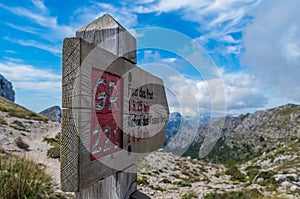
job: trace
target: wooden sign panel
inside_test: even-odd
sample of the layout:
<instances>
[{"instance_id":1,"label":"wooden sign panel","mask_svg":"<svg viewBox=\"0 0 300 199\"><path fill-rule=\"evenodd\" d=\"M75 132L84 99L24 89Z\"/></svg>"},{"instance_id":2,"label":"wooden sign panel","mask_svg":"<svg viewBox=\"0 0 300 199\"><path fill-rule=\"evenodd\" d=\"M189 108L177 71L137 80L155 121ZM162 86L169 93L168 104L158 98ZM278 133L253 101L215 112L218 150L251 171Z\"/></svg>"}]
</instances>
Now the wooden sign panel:
<instances>
[{"instance_id":1,"label":"wooden sign panel","mask_svg":"<svg viewBox=\"0 0 300 199\"><path fill-rule=\"evenodd\" d=\"M63 109L61 151L61 177L63 190L75 192L82 190L97 181L117 172L122 171L134 164L140 158L162 147L164 140L169 112L162 80L141 69L124 59L116 56L107 51L79 38L64 39L63 56Z\"/></svg>"}]
</instances>

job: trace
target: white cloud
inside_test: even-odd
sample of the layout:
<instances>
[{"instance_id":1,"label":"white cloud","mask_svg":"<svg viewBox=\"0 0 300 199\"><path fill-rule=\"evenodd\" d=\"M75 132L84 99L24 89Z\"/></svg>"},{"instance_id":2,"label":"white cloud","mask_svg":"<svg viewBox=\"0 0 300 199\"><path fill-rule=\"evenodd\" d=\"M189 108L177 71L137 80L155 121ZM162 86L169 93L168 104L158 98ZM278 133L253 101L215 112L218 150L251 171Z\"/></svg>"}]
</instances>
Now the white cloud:
<instances>
[{"instance_id":1,"label":"white cloud","mask_svg":"<svg viewBox=\"0 0 300 199\"><path fill-rule=\"evenodd\" d=\"M4 24L12 28L20 31L29 33L34 34L38 34L38 31L34 28L32 27L20 26L9 23L6 23Z\"/></svg>"},{"instance_id":2,"label":"white cloud","mask_svg":"<svg viewBox=\"0 0 300 199\"><path fill-rule=\"evenodd\" d=\"M134 12L141 13L158 13L158 14L166 12L178 11L182 16L182 18L186 20L195 22L199 24L198 30L202 33L198 40L202 43L206 43L209 39L214 39L222 41L223 38L227 36L228 37L230 33L234 32L238 32L242 30L249 21L247 18L247 13L259 4L260 0L247 0L243 1L221 0L204 0L200 1L196 0L185 1L163 0L159 0L154 2L133 6ZM234 44L239 41L233 41ZM233 38L230 39L234 40Z\"/></svg>"},{"instance_id":3,"label":"white cloud","mask_svg":"<svg viewBox=\"0 0 300 199\"><path fill-rule=\"evenodd\" d=\"M44 4L44 2L40 0L31 0L31 1L35 6L36 7L41 11L43 12L47 12L48 10Z\"/></svg>"},{"instance_id":4,"label":"white cloud","mask_svg":"<svg viewBox=\"0 0 300 199\"><path fill-rule=\"evenodd\" d=\"M268 100L256 86L255 86L253 77L247 74L240 72L237 73L223 74L221 79L212 79L204 81L184 78L187 83L183 84L184 81L180 81L177 76L170 77L171 83L168 84L170 88L175 91L177 100L171 99L175 97L173 96L168 98L169 102L170 109L178 111L183 110L189 114L194 113L196 110L194 104L191 104L189 99L194 95L197 101L199 109L202 113L213 112L213 111L224 114L224 105L226 105L226 109L228 114L237 114L244 113L245 110L255 109L263 107L267 104ZM225 98L220 94L221 93L225 93Z\"/></svg>"},{"instance_id":5,"label":"white cloud","mask_svg":"<svg viewBox=\"0 0 300 199\"><path fill-rule=\"evenodd\" d=\"M46 44L40 43L36 41L32 40L25 40L15 39L8 37L4 37L3 39L7 40L13 43L16 43L23 46L28 46L37 48L53 53L55 55L60 56L61 54L61 47L59 46L48 45Z\"/></svg>"},{"instance_id":6,"label":"white cloud","mask_svg":"<svg viewBox=\"0 0 300 199\"><path fill-rule=\"evenodd\" d=\"M253 23L245 29L243 40L242 40L245 47L245 52L242 58L242 64L249 66L257 81L265 87L265 89L270 89L276 92L277 96L287 97L292 100L300 101L300 80L299 76L300 72L300 20L299 22L300 15L299 11L300 1L294 0L283 1L275 0L273 1L263 1L252 14L254 17Z\"/></svg>"},{"instance_id":7,"label":"white cloud","mask_svg":"<svg viewBox=\"0 0 300 199\"><path fill-rule=\"evenodd\" d=\"M173 63L177 61L177 59L175 58L166 58L161 60L164 62L169 63Z\"/></svg>"},{"instance_id":8,"label":"white cloud","mask_svg":"<svg viewBox=\"0 0 300 199\"><path fill-rule=\"evenodd\" d=\"M12 50L5 50L6 53L15 54L17 54L17 52Z\"/></svg>"},{"instance_id":9,"label":"white cloud","mask_svg":"<svg viewBox=\"0 0 300 199\"><path fill-rule=\"evenodd\" d=\"M28 20L32 22L37 25L35 28L29 27L22 27L14 24L13 26L9 25L13 28L21 31L30 33L35 34L44 39L51 41L56 41L60 40L65 37L73 36L76 29L75 29L73 25L63 25L58 23L57 17L51 16L49 11L42 1L38 0L31 0L34 7L30 9L21 7L11 7L0 3L0 8L7 10L13 14L24 18L22 19Z\"/></svg>"},{"instance_id":10,"label":"white cloud","mask_svg":"<svg viewBox=\"0 0 300 199\"><path fill-rule=\"evenodd\" d=\"M57 74L50 70L41 69L36 67L18 62L6 62L0 61L0 73L10 81L13 83L14 88L18 89L22 89L28 91L38 91L41 93L49 94L58 93L61 91L61 75Z\"/></svg>"}]
</instances>

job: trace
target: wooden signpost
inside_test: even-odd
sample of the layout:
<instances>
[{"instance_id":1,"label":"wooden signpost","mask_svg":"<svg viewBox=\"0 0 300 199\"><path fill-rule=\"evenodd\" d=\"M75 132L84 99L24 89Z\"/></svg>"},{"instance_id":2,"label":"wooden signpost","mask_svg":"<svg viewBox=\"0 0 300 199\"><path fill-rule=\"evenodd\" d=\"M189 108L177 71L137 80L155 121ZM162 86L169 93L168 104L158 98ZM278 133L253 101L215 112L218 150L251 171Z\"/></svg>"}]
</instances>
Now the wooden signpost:
<instances>
[{"instance_id":1,"label":"wooden signpost","mask_svg":"<svg viewBox=\"0 0 300 199\"><path fill-rule=\"evenodd\" d=\"M130 194L136 191L136 173L132 172L135 164L140 158L162 147L164 141L165 133L169 112L164 88L162 80L134 65L136 61L136 42L134 37L109 15L105 15L77 31L76 37L64 39L63 48L63 100L62 104L63 110L61 146L61 183L63 191L77 192L77 198L129 198Z\"/></svg>"}]
</instances>

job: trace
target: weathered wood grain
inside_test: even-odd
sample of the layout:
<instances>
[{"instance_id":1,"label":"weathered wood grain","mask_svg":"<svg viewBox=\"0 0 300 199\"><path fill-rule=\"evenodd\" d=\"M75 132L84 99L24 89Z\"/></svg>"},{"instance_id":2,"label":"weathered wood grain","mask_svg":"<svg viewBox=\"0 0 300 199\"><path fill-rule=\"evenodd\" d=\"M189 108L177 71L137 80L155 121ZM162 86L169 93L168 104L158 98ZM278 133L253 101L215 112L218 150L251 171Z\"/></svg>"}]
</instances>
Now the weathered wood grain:
<instances>
[{"instance_id":1,"label":"weathered wood grain","mask_svg":"<svg viewBox=\"0 0 300 199\"><path fill-rule=\"evenodd\" d=\"M79 157L80 153L78 145L80 141L78 131L79 130L78 125L75 121L78 121L78 115L73 114L72 110L66 110L62 109L62 119L61 142L60 158L61 164L61 182L62 190L69 192L78 191L79 185L79 169L78 171L79 163Z\"/></svg>"},{"instance_id":2,"label":"weathered wood grain","mask_svg":"<svg viewBox=\"0 0 300 199\"><path fill-rule=\"evenodd\" d=\"M136 65L136 40L127 30L108 14L106 14L101 17L97 19L85 26L76 31L76 37L79 37L91 43L97 44L100 47L110 52L118 57L122 57L130 61Z\"/></svg>"},{"instance_id":3,"label":"weathered wood grain","mask_svg":"<svg viewBox=\"0 0 300 199\"><path fill-rule=\"evenodd\" d=\"M109 199L129 199L129 197L126 198L126 195L130 196L136 189L136 184L134 188L133 186L133 191L129 192L128 191L131 185L134 185L135 182L138 174L134 173L119 172L114 174L113 174L108 177L104 180L101 180L95 183L88 188L83 190L80 192L76 193L76 199L94 199L98 198Z\"/></svg>"}]
</instances>

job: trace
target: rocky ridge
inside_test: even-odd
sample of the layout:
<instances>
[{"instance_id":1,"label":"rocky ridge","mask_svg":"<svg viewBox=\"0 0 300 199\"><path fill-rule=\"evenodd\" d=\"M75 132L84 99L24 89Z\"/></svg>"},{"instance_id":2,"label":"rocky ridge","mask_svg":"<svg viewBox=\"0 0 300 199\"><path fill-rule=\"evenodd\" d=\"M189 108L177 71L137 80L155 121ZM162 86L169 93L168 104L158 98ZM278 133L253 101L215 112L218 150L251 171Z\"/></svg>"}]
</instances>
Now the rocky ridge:
<instances>
[{"instance_id":1,"label":"rocky ridge","mask_svg":"<svg viewBox=\"0 0 300 199\"><path fill-rule=\"evenodd\" d=\"M246 161L256 157L261 156L264 152L268 152L277 148L283 143L288 143L292 139L300 138L300 106L298 105L288 104L286 105L271 109L258 111L252 114L241 115L237 117L226 117L223 119L209 123L198 129L198 132L191 146L187 151L185 155L191 156L195 158L199 157L199 152L200 148L205 141L206 137L212 134L215 135L216 143L208 155L203 159L218 163L224 163L229 160L234 160L240 162Z\"/></svg>"}]
</instances>

